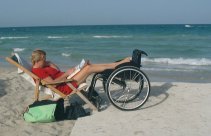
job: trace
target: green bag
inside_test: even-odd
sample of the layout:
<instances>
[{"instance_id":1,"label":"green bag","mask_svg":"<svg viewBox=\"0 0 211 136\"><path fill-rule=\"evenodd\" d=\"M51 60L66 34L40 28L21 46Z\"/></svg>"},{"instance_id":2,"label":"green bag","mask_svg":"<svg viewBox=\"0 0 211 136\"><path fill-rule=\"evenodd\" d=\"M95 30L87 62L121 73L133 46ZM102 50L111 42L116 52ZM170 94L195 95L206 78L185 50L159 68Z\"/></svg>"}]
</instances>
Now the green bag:
<instances>
[{"instance_id":1,"label":"green bag","mask_svg":"<svg viewBox=\"0 0 211 136\"><path fill-rule=\"evenodd\" d=\"M55 121L55 113L57 105L57 103L53 101L48 100L44 100L42 101L37 101L30 105L29 104L28 112L27 110L24 114L24 117L25 121L34 123L37 122L44 123L51 122Z\"/></svg>"}]
</instances>

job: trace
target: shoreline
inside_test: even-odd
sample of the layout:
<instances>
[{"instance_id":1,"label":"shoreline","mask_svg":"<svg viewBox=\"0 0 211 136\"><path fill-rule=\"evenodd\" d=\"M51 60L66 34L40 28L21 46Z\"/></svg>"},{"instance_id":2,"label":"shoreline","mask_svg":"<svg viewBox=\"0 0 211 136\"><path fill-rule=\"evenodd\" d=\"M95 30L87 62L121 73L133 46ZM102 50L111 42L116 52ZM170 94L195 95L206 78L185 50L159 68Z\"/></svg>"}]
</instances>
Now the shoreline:
<instances>
[{"instance_id":1,"label":"shoreline","mask_svg":"<svg viewBox=\"0 0 211 136\"><path fill-rule=\"evenodd\" d=\"M146 70L145 68L141 68L141 69L148 77L151 82L176 82L193 83L210 83L211 79L211 73L207 71L208 72L200 71L189 72L177 71L160 71ZM8 63L7 65L1 65L0 70L0 74L1 72L5 72L9 71L12 72L17 70L18 69L14 66ZM69 68L66 66L64 66L60 68L63 71L67 70Z\"/></svg>"}]
</instances>

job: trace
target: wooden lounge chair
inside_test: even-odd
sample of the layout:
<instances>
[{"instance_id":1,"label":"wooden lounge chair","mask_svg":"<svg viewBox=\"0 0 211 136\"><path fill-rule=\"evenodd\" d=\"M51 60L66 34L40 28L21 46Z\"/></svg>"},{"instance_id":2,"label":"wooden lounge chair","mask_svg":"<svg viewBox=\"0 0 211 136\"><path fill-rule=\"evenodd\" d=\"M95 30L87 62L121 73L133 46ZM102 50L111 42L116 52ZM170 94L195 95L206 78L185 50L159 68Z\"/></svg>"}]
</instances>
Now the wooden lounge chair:
<instances>
[{"instance_id":1,"label":"wooden lounge chair","mask_svg":"<svg viewBox=\"0 0 211 136\"><path fill-rule=\"evenodd\" d=\"M5 58L8 62L12 64L18 68L18 73L28 81L34 85L35 86L34 97L35 101L38 100L39 100L39 91L42 90L47 94L47 95L46 99L51 98L54 100L56 100L60 98L64 98L64 99L74 94L77 94L84 102L88 104L91 109L96 110L97 110L96 106L91 103L91 102L80 92L88 86L82 86L81 88L80 84L78 88L76 88L69 82L73 81L72 79L68 79L63 81L51 83L50 84L45 81L41 79L37 76L31 72L31 67L29 63L22 58L16 53L13 53L15 54L11 57L7 57ZM67 84L73 91L68 95L66 95L61 92L52 85L62 84L60 83L67 83Z\"/></svg>"}]
</instances>

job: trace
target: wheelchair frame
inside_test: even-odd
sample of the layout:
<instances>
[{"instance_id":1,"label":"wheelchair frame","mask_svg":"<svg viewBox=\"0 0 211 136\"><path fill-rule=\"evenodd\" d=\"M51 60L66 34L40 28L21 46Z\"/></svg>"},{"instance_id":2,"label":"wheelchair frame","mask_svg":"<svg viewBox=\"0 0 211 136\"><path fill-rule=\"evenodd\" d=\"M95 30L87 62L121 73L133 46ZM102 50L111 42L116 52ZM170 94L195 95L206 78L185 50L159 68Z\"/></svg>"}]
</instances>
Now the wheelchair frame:
<instances>
[{"instance_id":1,"label":"wheelchair frame","mask_svg":"<svg viewBox=\"0 0 211 136\"><path fill-rule=\"evenodd\" d=\"M95 90L96 81L101 80L103 85L104 90L107 94L107 96L112 104L117 108L121 110L129 111L139 109L147 100L150 94L150 88L151 90L150 82L146 74L140 69L141 67L141 59L142 55L144 55L148 56L146 52L136 49L133 52L132 58L131 62L122 64L118 66L113 70L109 69L104 71L103 72L94 74L91 83L89 90L89 94L93 95L93 93ZM100 110L100 106L98 102L96 106Z\"/></svg>"}]
</instances>

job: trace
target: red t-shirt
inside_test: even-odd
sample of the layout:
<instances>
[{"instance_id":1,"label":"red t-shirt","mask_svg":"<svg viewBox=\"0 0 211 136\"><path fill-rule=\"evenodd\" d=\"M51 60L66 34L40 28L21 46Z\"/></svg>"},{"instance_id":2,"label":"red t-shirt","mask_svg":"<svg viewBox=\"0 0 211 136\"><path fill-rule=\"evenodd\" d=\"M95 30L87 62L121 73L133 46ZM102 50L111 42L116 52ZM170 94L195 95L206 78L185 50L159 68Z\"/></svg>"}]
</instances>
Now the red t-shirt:
<instances>
[{"instance_id":1,"label":"red t-shirt","mask_svg":"<svg viewBox=\"0 0 211 136\"><path fill-rule=\"evenodd\" d=\"M32 72L40 78L43 79L49 76L54 80L55 79L59 77L65 73L63 72L61 72L61 71L54 68L47 66L49 67L39 68L32 68ZM63 83L58 85L57 84L56 88L63 93L67 95L71 93L72 91L72 89L65 83ZM71 82L72 85L77 88L78 86L76 82Z\"/></svg>"}]
</instances>

